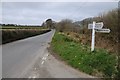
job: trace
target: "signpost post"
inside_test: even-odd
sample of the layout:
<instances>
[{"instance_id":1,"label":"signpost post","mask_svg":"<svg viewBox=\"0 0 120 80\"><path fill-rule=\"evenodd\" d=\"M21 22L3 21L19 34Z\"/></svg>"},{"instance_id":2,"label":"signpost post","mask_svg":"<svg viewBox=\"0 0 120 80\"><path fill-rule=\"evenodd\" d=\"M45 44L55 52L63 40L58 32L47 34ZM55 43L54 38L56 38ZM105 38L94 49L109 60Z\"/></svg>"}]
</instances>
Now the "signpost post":
<instances>
[{"instance_id":1,"label":"signpost post","mask_svg":"<svg viewBox=\"0 0 120 80\"><path fill-rule=\"evenodd\" d=\"M92 38L91 47L91 51L94 51L95 41L95 32L108 33L110 33L110 29L105 29L103 28L102 30L103 24L103 22L95 23L97 22L93 21L93 24L88 24L88 29L92 29Z\"/></svg>"},{"instance_id":2,"label":"signpost post","mask_svg":"<svg viewBox=\"0 0 120 80\"><path fill-rule=\"evenodd\" d=\"M95 43L94 45L95 41L95 23L97 22L93 21L93 25L92 32L92 38L91 47L91 51L94 51L94 47Z\"/></svg>"}]
</instances>

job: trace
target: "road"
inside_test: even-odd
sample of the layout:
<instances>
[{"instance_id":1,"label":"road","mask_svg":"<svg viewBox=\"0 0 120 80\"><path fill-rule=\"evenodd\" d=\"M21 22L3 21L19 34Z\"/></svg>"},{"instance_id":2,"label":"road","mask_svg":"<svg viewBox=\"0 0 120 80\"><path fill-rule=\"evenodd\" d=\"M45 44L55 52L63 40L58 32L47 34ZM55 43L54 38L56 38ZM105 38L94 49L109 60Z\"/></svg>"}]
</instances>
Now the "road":
<instances>
[{"instance_id":1,"label":"road","mask_svg":"<svg viewBox=\"0 0 120 80\"><path fill-rule=\"evenodd\" d=\"M53 30L49 32L44 34L33 37L32 37L17 41L3 45L2 46L2 77L5 78L72 78L79 78L85 77L90 78L93 76L90 76L81 72L78 71L60 61L59 61L53 56L48 52L47 47L49 47L49 43L50 43L55 32L55 30Z\"/></svg>"}]
</instances>

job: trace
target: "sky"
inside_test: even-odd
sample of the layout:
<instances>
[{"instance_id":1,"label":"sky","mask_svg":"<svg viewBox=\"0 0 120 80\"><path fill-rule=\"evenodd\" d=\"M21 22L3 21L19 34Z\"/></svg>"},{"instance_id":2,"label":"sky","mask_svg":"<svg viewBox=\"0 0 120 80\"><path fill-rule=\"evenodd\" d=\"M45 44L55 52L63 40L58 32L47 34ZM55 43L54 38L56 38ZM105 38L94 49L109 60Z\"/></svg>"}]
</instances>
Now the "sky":
<instances>
[{"instance_id":1,"label":"sky","mask_svg":"<svg viewBox=\"0 0 120 80\"><path fill-rule=\"evenodd\" d=\"M118 2L2 2L2 22L0 22L0 23L13 24L17 24L34 25L41 25L45 20L50 18L55 21L57 22L62 20L63 19L70 19L74 21L79 21L86 18L91 17L97 16L101 13L103 13L118 7Z\"/></svg>"}]
</instances>

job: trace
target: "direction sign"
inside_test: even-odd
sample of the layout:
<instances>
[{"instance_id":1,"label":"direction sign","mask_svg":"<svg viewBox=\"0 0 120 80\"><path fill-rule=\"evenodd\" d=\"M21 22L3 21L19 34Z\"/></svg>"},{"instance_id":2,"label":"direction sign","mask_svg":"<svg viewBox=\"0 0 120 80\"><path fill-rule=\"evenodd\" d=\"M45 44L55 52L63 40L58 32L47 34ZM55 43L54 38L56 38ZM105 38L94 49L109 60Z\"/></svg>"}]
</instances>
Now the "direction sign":
<instances>
[{"instance_id":1,"label":"direction sign","mask_svg":"<svg viewBox=\"0 0 120 80\"><path fill-rule=\"evenodd\" d=\"M110 33L110 29L106 29L102 28L104 29L95 29L96 32L108 33Z\"/></svg>"},{"instance_id":2,"label":"direction sign","mask_svg":"<svg viewBox=\"0 0 120 80\"><path fill-rule=\"evenodd\" d=\"M95 23L97 22L93 21L93 24L88 24L88 29L92 29L92 36L91 47L91 51L94 51L95 41L95 32L108 33L110 32L110 29L105 29L103 28L102 30L103 24L103 22Z\"/></svg>"},{"instance_id":3,"label":"direction sign","mask_svg":"<svg viewBox=\"0 0 120 80\"><path fill-rule=\"evenodd\" d=\"M100 23L95 23L95 29L102 29L103 25L103 22L98 22ZM88 29L92 29L93 28L93 24L88 24Z\"/></svg>"}]
</instances>

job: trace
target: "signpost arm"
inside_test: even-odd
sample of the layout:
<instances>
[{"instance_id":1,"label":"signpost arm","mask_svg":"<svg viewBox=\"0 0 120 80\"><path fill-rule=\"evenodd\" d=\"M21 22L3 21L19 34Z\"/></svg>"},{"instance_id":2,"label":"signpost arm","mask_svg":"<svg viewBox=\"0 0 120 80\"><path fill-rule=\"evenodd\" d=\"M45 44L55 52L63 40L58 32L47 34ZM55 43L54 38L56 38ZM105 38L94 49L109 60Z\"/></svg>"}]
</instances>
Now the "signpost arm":
<instances>
[{"instance_id":1,"label":"signpost arm","mask_svg":"<svg viewBox=\"0 0 120 80\"><path fill-rule=\"evenodd\" d=\"M93 25L92 32L92 38L91 47L91 51L94 51L95 39L95 23L97 22L93 21Z\"/></svg>"}]
</instances>

